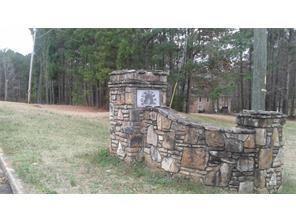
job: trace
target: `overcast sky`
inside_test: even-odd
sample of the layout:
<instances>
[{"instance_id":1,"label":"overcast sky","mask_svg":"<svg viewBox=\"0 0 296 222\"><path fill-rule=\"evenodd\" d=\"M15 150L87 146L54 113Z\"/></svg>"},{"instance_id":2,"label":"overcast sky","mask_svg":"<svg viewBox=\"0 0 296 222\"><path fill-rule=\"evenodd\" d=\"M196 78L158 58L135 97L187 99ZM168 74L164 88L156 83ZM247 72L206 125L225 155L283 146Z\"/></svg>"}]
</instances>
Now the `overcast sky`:
<instances>
[{"instance_id":1,"label":"overcast sky","mask_svg":"<svg viewBox=\"0 0 296 222\"><path fill-rule=\"evenodd\" d=\"M8 48L20 53L24 55L31 53L33 43L31 34L28 28L0 28L0 49Z\"/></svg>"}]
</instances>

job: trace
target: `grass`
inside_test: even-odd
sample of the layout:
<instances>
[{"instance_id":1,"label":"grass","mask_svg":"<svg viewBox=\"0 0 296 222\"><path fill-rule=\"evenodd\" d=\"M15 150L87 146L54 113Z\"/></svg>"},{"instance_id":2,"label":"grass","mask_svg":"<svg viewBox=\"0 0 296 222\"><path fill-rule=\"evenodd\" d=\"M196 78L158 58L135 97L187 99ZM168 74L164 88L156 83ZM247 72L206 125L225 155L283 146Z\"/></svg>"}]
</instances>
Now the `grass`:
<instances>
[{"instance_id":1,"label":"grass","mask_svg":"<svg viewBox=\"0 0 296 222\"><path fill-rule=\"evenodd\" d=\"M225 193L222 189L204 186L180 177L173 177L169 174L152 171L140 163L129 166L107 152L109 134L108 130L109 124L108 117L92 118L65 115L44 110L32 106L0 102L0 146L9 158L17 174L24 182L26 193ZM286 156L284 171L285 175L282 193L296 193L296 149L296 122L288 121L285 128L286 144ZM232 127L234 123L228 120L222 120L199 115L192 115L193 118L201 122L224 127Z\"/></svg>"},{"instance_id":2,"label":"grass","mask_svg":"<svg viewBox=\"0 0 296 222\"><path fill-rule=\"evenodd\" d=\"M208 187L189 181L183 178L173 178L168 174L157 172L153 172L140 163L132 166L128 166L115 157L109 155L107 151L109 135L108 129L109 125L108 117L96 118L90 118L64 115L24 104L8 103L0 102L0 146L11 161L12 165L19 177L23 180L25 189L27 193L219 193L224 192L220 189Z\"/></svg>"}]
</instances>

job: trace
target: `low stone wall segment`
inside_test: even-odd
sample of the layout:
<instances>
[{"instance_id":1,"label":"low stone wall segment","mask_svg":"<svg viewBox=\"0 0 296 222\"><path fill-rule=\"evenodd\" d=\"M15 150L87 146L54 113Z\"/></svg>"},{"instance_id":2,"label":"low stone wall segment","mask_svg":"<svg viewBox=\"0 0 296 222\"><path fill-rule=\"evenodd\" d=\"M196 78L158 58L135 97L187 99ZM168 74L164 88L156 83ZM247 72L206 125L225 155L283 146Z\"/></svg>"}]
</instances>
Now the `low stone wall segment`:
<instances>
[{"instance_id":1,"label":"low stone wall segment","mask_svg":"<svg viewBox=\"0 0 296 222\"><path fill-rule=\"evenodd\" d=\"M237 126L230 129L225 129L198 123L185 118L177 112L165 106L166 98L167 73L159 71L127 70L122 70L110 73L109 91L110 95L110 129L111 137L110 152L127 162L144 161L147 166L168 172L173 175L186 177L206 185L222 187L229 190L244 193L258 192L263 193L278 191L282 184L283 131L282 129L285 122L285 116L277 112L253 111L245 111L237 115Z\"/></svg>"}]
</instances>

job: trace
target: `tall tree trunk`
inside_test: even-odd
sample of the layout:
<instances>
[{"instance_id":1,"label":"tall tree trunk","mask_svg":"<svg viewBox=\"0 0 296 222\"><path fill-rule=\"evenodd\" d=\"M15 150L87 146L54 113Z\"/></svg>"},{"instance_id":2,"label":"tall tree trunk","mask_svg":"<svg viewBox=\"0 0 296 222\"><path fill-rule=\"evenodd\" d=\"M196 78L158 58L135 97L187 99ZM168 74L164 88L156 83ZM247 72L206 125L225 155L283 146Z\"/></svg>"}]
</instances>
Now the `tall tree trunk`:
<instances>
[{"instance_id":1,"label":"tall tree trunk","mask_svg":"<svg viewBox=\"0 0 296 222\"><path fill-rule=\"evenodd\" d=\"M39 78L38 82L37 95L37 103L41 104L39 103L41 103L41 99L42 83L42 71L43 73L42 68L42 58L41 58L39 70Z\"/></svg>"},{"instance_id":2,"label":"tall tree trunk","mask_svg":"<svg viewBox=\"0 0 296 222\"><path fill-rule=\"evenodd\" d=\"M287 115L288 115L289 97L289 88L290 74L292 70L292 58L293 60L291 53L290 46L292 41L293 33L293 29L289 29L288 49L287 55L288 57L287 71L285 85L285 92L283 102L283 113Z\"/></svg>"},{"instance_id":3,"label":"tall tree trunk","mask_svg":"<svg viewBox=\"0 0 296 222\"><path fill-rule=\"evenodd\" d=\"M249 78L248 83L249 92L248 97L249 98L248 109L251 110L252 98L252 78ZM253 46L251 46L249 50L249 72L251 76L252 71L252 67L253 61L252 63L253 55L252 57L253 53Z\"/></svg>"},{"instance_id":4,"label":"tall tree trunk","mask_svg":"<svg viewBox=\"0 0 296 222\"><path fill-rule=\"evenodd\" d=\"M255 110L265 110L265 103L266 79L267 57L267 38L266 29L255 29L254 32L254 63L252 87L252 109Z\"/></svg>"},{"instance_id":5,"label":"tall tree trunk","mask_svg":"<svg viewBox=\"0 0 296 222\"><path fill-rule=\"evenodd\" d=\"M242 55L243 57L242 53L243 53L241 49L240 54L240 110L243 110L244 108L244 103L245 105L244 98L244 82L243 67L243 60Z\"/></svg>"},{"instance_id":6,"label":"tall tree trunk","mask_svg":"<svg viewBox=\"0 0 296 222\"><path fill-rule=\"evenodd\" d=\"M8 65L6 60L4 57L3 61L4 73L4 100L7 101L8 97L8 72L7 68L8 70Z\"/></svg>"}]
</instances>

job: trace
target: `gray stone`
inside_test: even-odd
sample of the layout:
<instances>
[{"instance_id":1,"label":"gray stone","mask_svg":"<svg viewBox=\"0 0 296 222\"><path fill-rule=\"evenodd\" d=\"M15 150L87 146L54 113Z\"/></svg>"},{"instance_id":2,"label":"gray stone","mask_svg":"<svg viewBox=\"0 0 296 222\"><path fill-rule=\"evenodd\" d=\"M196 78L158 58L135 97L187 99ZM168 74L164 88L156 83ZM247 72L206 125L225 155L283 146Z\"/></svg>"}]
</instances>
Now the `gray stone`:
<instances>
[{"instance_id":1,"label":"gray stone","mask_svg":"<svg viewBox=\"0 0 296 222\"><path fill-rule=\"evenodd\" d=\"M266 175L266 170L259 170L259 169L255 171L255 186L258 188L263 188L267 185L265 183Z\"/></svg>"},{"instance_id":2,"label":"gray stone","mask_svg":"<svg viewBox=\"0 0 296 222\"><path fill-rule=\"evenodd\" d=\"M157 137L158 137L154 130L153 125L151 125L148 127L147 134L147 143L149 144L153 144L151 145L157 146Z\"/></svg>"},{"instance_id":3,"label":"gray stone","mask_svg":"<svg viewBox=\"0 0 296 222\"><path fill-rule=\"evenodd\" d=\"M235 139L231 139L229 138L225 140L225 148L227 151L234 152L242 152L243 150L243 144L242 142Z\"/></svg>"},{"instance_id":4,"label":"gray stone","mask_svg":"<svg viewBox=\"0 0 296 222\"><path fill-rule=\"evenodd\" d=\"M119 141L118 145L117 152L116 152L120 159L124 159L124 158L126 155L124 148Z\"/></svg>"},{"instance_id":5,"label":"gray stone","mask_svg":"<svg viewBox=\"0 0 296 222\"><path fill-rule=\"evenodd\" d=\"M179 170L179 168L178 167L175 159L169 157L167 158L163 158L162 162L161 163L161 168L165 170L166 171L173 173L177 173Z\"/></svg>"},{"instance_id":6,"label":"gray stone","mask_svg":"<svg viewBox=\"0 0 296 222\"><path fill-rule=\"evenodd\" d=\"M284 153L283 148L280 148L274 160L273 159L273 163L272 166L274 167L278 167L282 165L283 165Z\"/></svg>"},{"instance_id":7,"label":"gray stone","mask_svg":"<svg viewBox=\"0 0 296 222\"><path fill-rule=\"evenodd\" d=\"M256 144L258 145L262 145L263 147L266 143L266 129L262 128L256 128Z\"/></svg>"},{"instance_id":8,"label":"gray stone","mask_svg":"<svg viewBox=\"0 0 296 222\"><path fill-rule=\"evenodd\" d=\"M276 186L277 184L276 174L277 173L273 172L269 181L267 182L268 186Z\"/></svg>"},{"instance_id":9,"label":"gray stone","mask_svg":"<svg viewBox=\"0 0 296 222\"><path fill-rule=\"evenodd\" d=\"M228 164L226 163L222 163L220 169L220 176L221 174L220 184L218 185L223 186L227 186L230 180L232 171L232 167Z\"/></svg>"},{"instance_id":10,"label":"gray stone","mask_svg":"<svg viewBox=\"0 0 296 222\"><path fill-rule=\"evenodd\" d=\"M252 193L254 189L254 182L250 181L243 181L245 182L240 182L239 185L239 193Z\"/></svg>"},{"instance_id":11,"label":"gray stone","mask_svg":"<svg viewBox=\"0 0 296 222\"><path fill-rule=\"evenodd\" d=\"M118 111L117 119L119 120L123 120L123 114L121 110Z\"/></svg>"},{"instance_id":12,"label":"gray stone","mask_svg":"<svg viewBox=\"0 0 296 222\"><path fill-rule=\"evenodd\" d=\"M228 186L229 182L231 178L232 168L233 167L226 163L222 163L220 166L216 167L214 167L211 171L207 172L204 183L207 185L214 186L219 186L223 187Z\"/></svg>"},{"instance_id":13,"label":"gray stone","mask_svg":"<svg viewBox=\"0 0 296 222\"><path fill-rule=\"evenodd\" d=\"M161 161L161 156L157 148L153 146L152 145L150 152L151 158L152 160L160 163Z\"/></svg>"},{"instance_id":14,"label":"gray stone","mask_svg":"<svg viewBox=\"0 0 296 222\"><path fill-rule=\"evenodd\" d=\"M241 157L237 163L237 170L242 171L240 172L253 171L254 169L254 158L242 157Z\"/></svg>"},{"instance_id":15,"label":"gray stone","mask_svg":"<svg viewBox=\"0 0 296 222\"><path fill-rule=\"evenodd\" d=\"M272 142L273 146L279 146L280 145L279 140L279 135L278 130L279 129L275 128L273 130L272 138Z\"/></svg>"}]
</instances>

